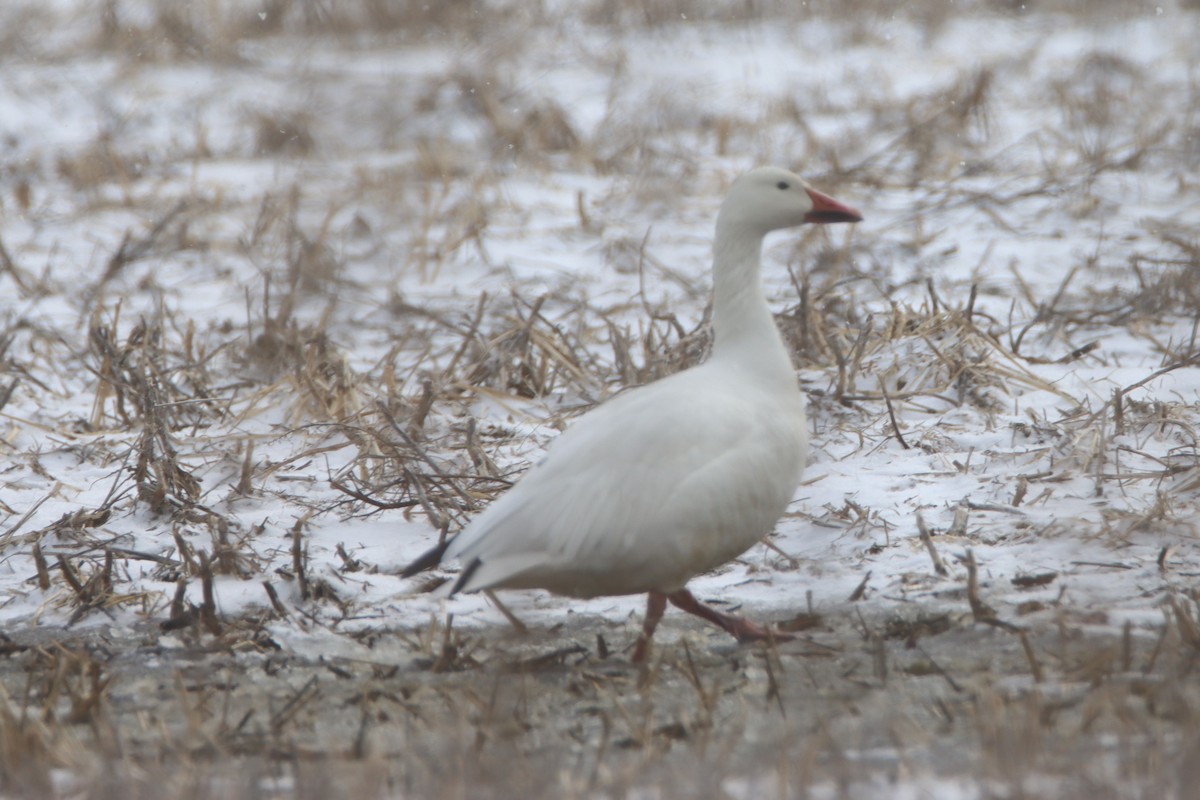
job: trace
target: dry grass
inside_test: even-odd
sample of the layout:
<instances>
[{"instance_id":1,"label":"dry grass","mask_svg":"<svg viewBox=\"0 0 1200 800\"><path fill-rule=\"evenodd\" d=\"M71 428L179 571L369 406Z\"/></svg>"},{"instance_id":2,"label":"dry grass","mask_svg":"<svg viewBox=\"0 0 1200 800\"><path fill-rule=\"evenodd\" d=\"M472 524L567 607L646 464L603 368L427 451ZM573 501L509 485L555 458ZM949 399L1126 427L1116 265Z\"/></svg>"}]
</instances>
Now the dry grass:
<instances>
[{"instance_id":1,"label":"dry grass","mask_svg":"<svg viewBox=\"0 0 1200 800\"><path fill-rule=\"evenodd\" d=\"M320 58L267 104L234 100L156 140L136 106L97 108L93 135L0 169L0 212L23 222L0 228L0 284L13 302L0 308L0 442L5 480L23 502L0 495L0 560L29 579L1 602L40 598L32 624L0 635L0 794L37 797L881 796L899 781L937 778L980 797L1187 797L1194 782L1200 613L1192 569L1200 470L1194 401L1146 389L1198 366L1195 228L1148 218L1131 242L1103 238L1112 176L1174 176L1180 205L1196 204L1198 102L1122 55L1095 49L1068 74L1034 75L1021 59L949 71L928 90L898 97L864 83L847 98L783 92L739 113L698 110L694 97L646 88L620 53L556 44L609 81L599 132L589 134L562 100L524 76L530 47L551 46L568 20L543 4L382 2L126 3L109 0L66 20L36 3L0 11L0 52L29 66L108 65L132 83L166 70L227 76L260 63L263 48L336 55L481 41L438 71L361 84ZM919 598L908 615L881 603L868 569L848 602L821 614L797 601L789 626L806 634L790 649L735 649L696 633L667 644L644 670L624 661L627 622L584 616L516 641L435 618L416 622L370 606L359 590L389 570L343 543L323 562L310 550L314 526L347 517L417 518L448 535L510 484L556 428L622 387L648 382L702 360L709 344L704 286L668 258L681 244L628 220L678 218L714 196L739 155L818 167L813 182L844 195L903 196L907 213L879 236L805 231L784 257L793 274L777 320L803 373L822 441L856 455L890 447L945 458L948 474L988 479L941 530L916 511L925 570L892 578ZM708 4L702 22L713 27L802 19L824 23L843 46L879 46L895 14L933 45L962 14L1031 15L1082 27L1145 13L1144 3L942 4L735 2ZM1110 570L1134 570L1123 549L1154 536L1166 541L1143 590L1163 596L1161 623L1138 625L1055 589L1057 572L992 576L980 545L1067 535L1111 546ZM1099 232L1094 248L1041 265L983 255L970 281L943 281L938 269L955 257L947 221L986 220L988 236L1014 235L1046 205ZM564 192L552 237L630 281L626 294L594 296L587 281L524 278L507 248L537 214L512 176L525 174L541 195ZM653 36L691 20L694 4L659 0L594 0L576 13L613 38ZM992 473L965 458L938 417L948 410L1028 444L1021 470ZM805 512L876 554L896 545L895 516L850 498ZM1046 377L1045 366L1119 369L1130 356L1105 345L1118 332L1158 360L1099 400ZM1061 117L1017 141L1041 153L1034 175L998 145L1014 79ZM1030 521L1066 485L1097 499L1099 521ZM254 586L258 610L224 613L220 586ZM456 281L463 268L511 275L506 293ZM103 499L43 518L83 483L104 487ZM304 655L307 634L341 637L353 654ZM1007 419L1021 396L1049 395L1054 413ZM486 404L536 406L545 416L535 431ZM180 299L192 284L220 306L196 311ZM230 164L271 179L220 182ZM471 128L475 147L445 132L450 123ZM561 188L564 173L607 190ZM57 298L54 315L26 312Z\"/></svg>"},{"instance_id":2,"label":"dry grass","mask_svg":"<svg viewBox=\"0 0 1200 800\"><path fill-rule=\"evenodd\" d=\"M583 642L612 632L585 623L571 639L497 648L433 624L412 641L413 655L400 660L309 659L277 650L269 636L222 638L233 650L195 649L187 660L129 669L134 641L84 638L72 646L26 644L10 654L5 684L22 686L20 698L5 698L1 743L10 760L4 790L27 795L52 795L56 768L65 767L108 791L244 797L310 796L351 787L365 795L569 797L619 793L662 781L695 796L718 797L748 779L761 791L790 797L904 769L919 774L933 767L947 775L969 766L969 781L1000 795L1121 797L1136 787L1155 786L1162 796L1178 796L1189 775L1175 758L1192 746L1196 685L1188 677L1195 660L1196 605L1178 600L1158 638L1097 638L1083 632L1090 621L1063 616L1057 632L1027 636L995 629L984 654L965 649L982 632L952 613L937 624L827 617L804 641L804 656L683 644L639 671Z\"/></svg>"}]
</instances>

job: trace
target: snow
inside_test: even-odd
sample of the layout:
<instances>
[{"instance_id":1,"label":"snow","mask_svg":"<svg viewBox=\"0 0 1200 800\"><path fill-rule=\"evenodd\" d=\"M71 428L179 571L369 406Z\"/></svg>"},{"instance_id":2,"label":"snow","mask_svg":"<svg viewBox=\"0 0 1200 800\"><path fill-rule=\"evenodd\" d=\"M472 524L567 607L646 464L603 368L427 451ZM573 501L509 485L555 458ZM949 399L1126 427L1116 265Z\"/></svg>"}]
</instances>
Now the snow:
<instances>
[{"instance_id":1,"label":"snow","mask_svg":"<svg viewBox=\"0 0 1200 800\"><path fill-rule=\"evenodd\" d=\"M408 374L389 331L396 299L468 319L478 297L566 290L584 308L613 309L635 334L646 327L641 298L693 327L702 317L707 286L712 222L729 179L757 161L803 166L816 183L838 162L878 169L886 181L841 182L835 196L865 212L853 234L835 230L798 252L799 234L775 235L767 250L768 293L779 311L798 302L787 270L809 268L818 245L847 248L874 276L844 286L846 299L882 320L892 299L916 308L928 302L927 278L947 305L960 309L977 282L976 310L1017 335L1077 269L1057 305L1084 313L1106 295L1113 305L1169 268L1146 260L1182 258L1158 232L1177 231L1194 245L1200 206L1194 118L1149 147L1133 169L1092 172L1080 141L1130 155L1158 122L1171 123L1200 77L1195 12L1166 5L1159 11L1080 24L1074 17L980 14L955 16L934 29L906 16L855 25L798 15L784 24L689 22L641 30L571 22L564 30L538 29L526 45L495 56L464 42L367 40L354 50L314 36L242 42L226 70L197 63L154 63L138 69L101 52L54 64L7 54L0 91L0 134L10 155L0 178L0 240L35 290L0 272L0 386L17 385L0 414L0 626L66 626L75 611L67 587L37 588L34 535L80 509L113 508L89 535L129 551L179 558L174 533L210 551L207 529L157 515L137 500L130 479L140 429L125 430L84 356L91 327L113 326L119 341L160 309L195 326L198 345L261 333L265 275L274 267L248 247L263 196L301 187L297 221L311 232L328 223L327 246L343 263L334 299L309 290L293 313L307 325L322 322L372 403L387 362ZM872 399L848 411L833 400L837 370L805 366L799 377L812 395L813 461L773 542L799 566L763 546L692 585L697 594L770 619L803 609L809 591L817 609L840 608L869 571L864 602L881 612L939 601L938 592L963 585L968 548L981 566L984 596L1006 618L1026 599L1105 610L1107 630L1159 626L1164 594L1200 575L1195 472L1165 480L1102 475L1196 466L1200 368L1185 365L1129 390L1124 404L1155 404L1158 418L1083 425L1081 420L1169 363L1165 350L1194 353L1195 314L1174 309L1133 325L1096 323L1084 336L1033 324L1017 360L979 339L968 348L1007 373L982 391L996 407L946 395L895 402L907 450L892 435L884 404ZM355 447L278 395L251 403L255 366L240 364L211 393L232 403L226 416L175 431L184 461L202 483L201 503L226 519L259 563L250 577L219 576L216 602L226 616L267 606L262 580L275 582L286 606L304 605L291 579L291 529L301 517L310 578L325 579L354 610L344 621L330 608L271 624L273 638L295 651L355 652L348 630L416 627L452 611L456 627L486 629L507 624L485 597L431 598L397 573L439 535L422 514L339 506L329 481L359 455ZM913 98L932 126L972 70L992 71L991 111L957 155L931 170L945 183L907 185L910 151L880 155L916 121L870 111L871 98ZM545 96L557 100L577 134L618 168L593 169L566 156L523 157L493 143L462 74L502 82L513 121ZM490 392L436 412L441 426L466 413L514 438L490 453L504 470L537 460L555 434L554 415L580 397L501 398ZM902 338L871 353L849 391L865 394L944 384L937 351L962 343L934 335ZM1103 133L1029 75L1048 75L1085 94L1094 53L1123 60L1115 86L1158 94L1135 120L1122 94ZM189 234L205 247L147 254L100 286L98 279L128 229L138 236L180 199L212 209ZM71 623L121 626L164 617L175 587L152 560L119 557L120 592L148 597ZM570 601L528 591L504 599L528 625L553 625L571 613L622 619L641 612L641 597ZM292 109L308 113L317 147L311 154L256 154L252 117ZM128 171L75 188L57 165L93 148L107 130ZM423 265L416 253L454 238L452 207L478 201L488 218L480 240ZM44 11L58 16L55 40L87 42L94 20L65 0ZM439 177L418 185L403 175L437 136ZM919 510L952 574L939 579L917 537ZM249 496L235 490L247 442L262 476ZM47 559L78 552L71 530L40 536ZM959 783L907 787L908 796L975 797ZM636 255L622 263L614 246L645 241L653 260L639 276ZM1013 576L1059 572L1052 586L1019 590ZM335 551L339 544L374 571L347 573ZM32 207L23 211L12 198L18 183L31 175ZM724 154L715 150L714 124L735 120ZM965 530L946 537L959 507L973 505ZM570 304L551 304L546 313L569 327ZM1024 196L1050 177L1065 192ZM1089 342L1097 349L1065 364L1055 361ZM1026 497L1012 506L1021 477L1033 475ZM596 231L582 230L577 203L593 218ZM423 241L414 232L422 214L431 219ZM200 603L200 582L189 582L187 599ZM212 156L191 155L202 138Z\"/></svg>"}]
</instances>

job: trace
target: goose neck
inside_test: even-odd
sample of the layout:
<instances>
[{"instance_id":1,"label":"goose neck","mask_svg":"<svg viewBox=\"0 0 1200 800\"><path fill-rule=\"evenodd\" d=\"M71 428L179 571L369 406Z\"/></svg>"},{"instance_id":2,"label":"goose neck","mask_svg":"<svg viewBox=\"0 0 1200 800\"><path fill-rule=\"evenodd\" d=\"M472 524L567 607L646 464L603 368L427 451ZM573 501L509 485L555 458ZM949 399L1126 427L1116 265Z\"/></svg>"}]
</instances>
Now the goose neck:
<instances>
[{"instance_id":1,"label":"goose neck","mask_svg":"<svg viewBox=\"0 0 1200 800\"><path fill-rule=\"evenodd\" d=\"M713 301L714 357L724 354L744 356L752 352L758 358L777 350L785 355L775 324L762 292L760 274L760 261L764 235L719 225L714 248L714 296Z\"/></svg>"}]
</instances>

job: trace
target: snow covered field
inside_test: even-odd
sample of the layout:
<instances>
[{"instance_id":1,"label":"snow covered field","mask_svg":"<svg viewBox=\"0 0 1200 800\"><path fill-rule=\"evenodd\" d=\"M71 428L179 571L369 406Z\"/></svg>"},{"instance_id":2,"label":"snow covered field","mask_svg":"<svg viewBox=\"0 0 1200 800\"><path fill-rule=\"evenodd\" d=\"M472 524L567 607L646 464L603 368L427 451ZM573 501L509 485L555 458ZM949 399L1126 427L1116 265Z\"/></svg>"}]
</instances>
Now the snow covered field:
<instances>
[{"instance_id":1,"label":"snow covered field","mask_svg":"<svg viewBox=\"0 0 1200 800\"><path fill-rule=\"evenodd\" d=\"M365 796L695 796L930 797L1191 797L1196 778L1200 456L1200 10L1194 2L714 2L595 0L588 3L28 0L0 8L0 610L2 795L86 796L100 784L150 796L326 796L352 778ZM647 671L628 665L644 599L566 600L535 592L501 597L532 632L520 637L485 596L437 600L427 592L444 572L403 580L398 570L504 490L579 410L703 358L712 223L729 181L753 164L784 165L865 214L860 225L779 233L767 243L767 288L810 400L814 460L772 542L692 584L699 597L804 631L800 641L756 651L669 611ZM455 766L445 774L421 765L441 754ZM213 763L245 777L233 792Z\"/></svg>"}]
</instances>

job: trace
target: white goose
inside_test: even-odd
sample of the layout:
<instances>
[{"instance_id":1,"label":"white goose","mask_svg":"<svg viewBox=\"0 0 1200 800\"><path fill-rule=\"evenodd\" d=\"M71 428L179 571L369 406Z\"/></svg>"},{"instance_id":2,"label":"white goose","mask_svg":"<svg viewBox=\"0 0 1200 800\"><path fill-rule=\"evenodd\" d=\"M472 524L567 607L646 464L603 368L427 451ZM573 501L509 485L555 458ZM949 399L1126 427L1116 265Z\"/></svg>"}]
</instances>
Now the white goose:
<instances>
[{"instance_id":1,"label":"white goose","mask_svg":"<svg viewBox=\"0 0 1200 800\"><path fill-rule=\"evenodd\" d=\"M764 238L771 231L810 223L859 222L860 213L812 189L796 174L777 168L757 168L736 179L717 217L714 251L713 348L708 362L616 397L586 414L553 442L545 459L455 536L424 554L404 571L406 577L454 557L464 565L450 593L498 589L539 588L574 597L649 593L647 612L632 660L641 662L667 602L718 625L740 641L788 637L700 603L685 587L690 578L735 558L768 535L792 498L808 456L804 397L760 286L760 254Z\"/></svg>"}]
</instances>

